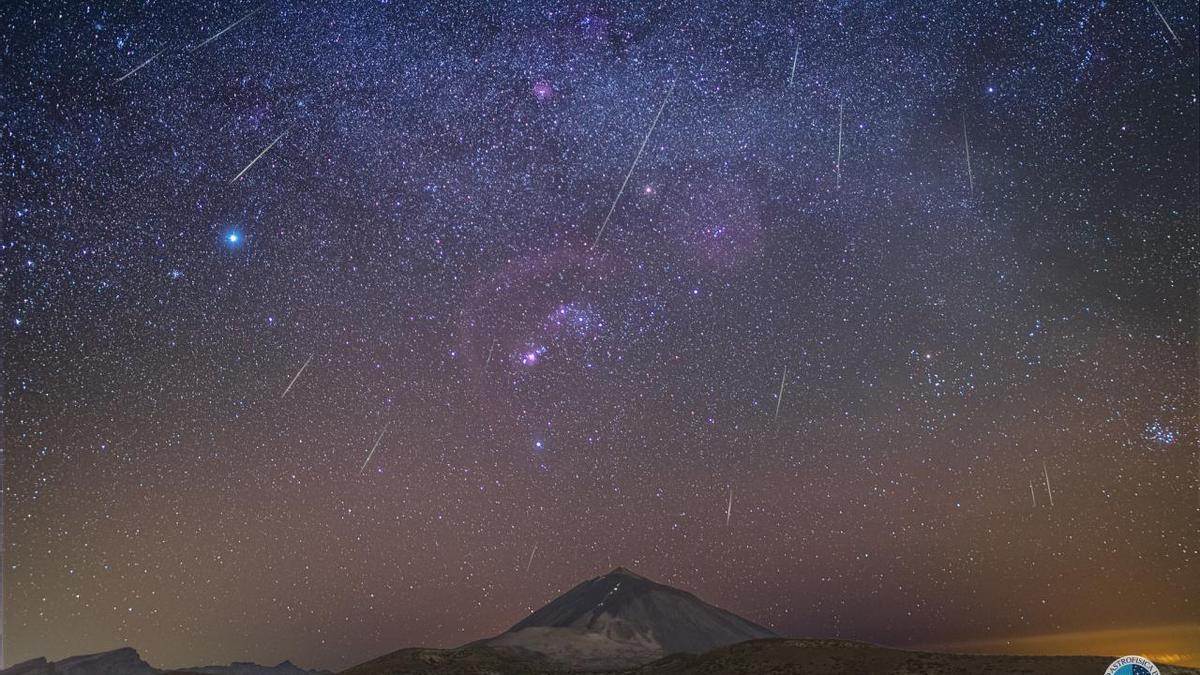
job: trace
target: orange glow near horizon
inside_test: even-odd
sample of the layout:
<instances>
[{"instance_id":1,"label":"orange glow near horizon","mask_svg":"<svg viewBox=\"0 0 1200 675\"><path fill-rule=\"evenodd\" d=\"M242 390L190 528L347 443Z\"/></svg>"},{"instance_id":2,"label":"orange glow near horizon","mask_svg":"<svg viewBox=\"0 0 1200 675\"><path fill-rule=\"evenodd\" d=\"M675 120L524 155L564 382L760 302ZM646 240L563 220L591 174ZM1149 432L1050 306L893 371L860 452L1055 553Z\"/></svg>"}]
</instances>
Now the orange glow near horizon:
<instances>
[{"instance_id":1,"label":"orange glow near horizon","mask_svg":"<svg viewBox=\"0 0 1200 675\"><path fill-rule=\"evenodd\" d=\"M922 645L921 649L952 652L1025 655L1109 655L1118 656L1134 654L1143 656L1158 664L1200 667L1200 623L1162 626L1082 631Z\"/></svg>"}]
</instances>

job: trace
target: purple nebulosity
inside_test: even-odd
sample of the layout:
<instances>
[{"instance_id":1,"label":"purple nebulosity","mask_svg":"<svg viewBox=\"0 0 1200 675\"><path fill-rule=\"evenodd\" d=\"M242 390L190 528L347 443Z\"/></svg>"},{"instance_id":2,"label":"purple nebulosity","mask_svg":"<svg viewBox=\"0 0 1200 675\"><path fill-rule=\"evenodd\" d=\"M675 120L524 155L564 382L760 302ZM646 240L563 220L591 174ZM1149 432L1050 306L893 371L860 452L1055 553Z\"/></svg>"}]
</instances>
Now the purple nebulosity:
<instances>
[{"instance_id":1,"label":"purple nebulosity","mask_svg":"<svg viewBox=\"0 0 1200 675\"><path fill-rule=\"evenodd\" d=\"M519 355L519 360L522 365L529 366L537 365L538 361L547 353L548 349L545 345L531 345Z\"/></svg>"},{"instance_id":2,"label":"purple nebulosity","mask_svg":"<svg viewBox=\"0 0 1200 675\"><path fill-rule=\"evenodd\" d=\"M532 92L537 101L544 102L551 100L556 95L556 89L550 81L543 79L539 79L534 82L532 86Z\"/></svg>"}]
</instances>

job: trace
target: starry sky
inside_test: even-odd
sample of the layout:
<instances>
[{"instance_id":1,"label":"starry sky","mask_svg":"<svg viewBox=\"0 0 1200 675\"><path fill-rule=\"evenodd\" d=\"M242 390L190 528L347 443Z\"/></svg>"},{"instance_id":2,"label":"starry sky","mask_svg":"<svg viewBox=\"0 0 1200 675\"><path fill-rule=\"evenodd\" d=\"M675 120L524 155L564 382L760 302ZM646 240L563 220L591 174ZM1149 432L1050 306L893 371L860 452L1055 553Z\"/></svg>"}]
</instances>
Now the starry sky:
<instances>
[{"instance_id":1,"label":"starry sky","mask_svg":"<svg viewBox=\"0 0 1200 675\"><path fill-rule=\"evenodd\" d=\"M158 667L247 660L339 669L406 645L449 646L497 633L580 581L622 564L792 636L838 636L900 646L996 641L1193 626L1200 615L1197 342L1200 197L1196 3L1190 2L442 2L15 2L3 10L0 171L3 175L4 663L133 645Z\"/></svg>"}]
</instances>

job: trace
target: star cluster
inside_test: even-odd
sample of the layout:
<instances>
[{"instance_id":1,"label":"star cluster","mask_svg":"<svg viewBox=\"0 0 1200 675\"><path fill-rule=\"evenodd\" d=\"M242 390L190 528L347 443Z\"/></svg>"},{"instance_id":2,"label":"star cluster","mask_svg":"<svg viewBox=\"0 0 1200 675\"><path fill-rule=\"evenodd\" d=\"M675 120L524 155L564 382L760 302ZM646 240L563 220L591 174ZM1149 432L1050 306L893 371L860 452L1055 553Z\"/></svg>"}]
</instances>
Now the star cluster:
<instances>
[{"instance_id":1,"label":"star cluster","mask_svg":"<svg viewBox=\"0 0 1200 675\"><path fill-rule=\"evenodd\" d=\"M1186 623L1200 610L1197 347L1200 193L1196 3L1107 2L532 3L220 1L191 4L15 2L3 16L6 83L0 95L4 177L4 664L132 645L158 667L247 660L338 669L406 645L458 645L502 630L561 591L621 564L782 632L910 645Z\"/></svg>"}]
</instances>

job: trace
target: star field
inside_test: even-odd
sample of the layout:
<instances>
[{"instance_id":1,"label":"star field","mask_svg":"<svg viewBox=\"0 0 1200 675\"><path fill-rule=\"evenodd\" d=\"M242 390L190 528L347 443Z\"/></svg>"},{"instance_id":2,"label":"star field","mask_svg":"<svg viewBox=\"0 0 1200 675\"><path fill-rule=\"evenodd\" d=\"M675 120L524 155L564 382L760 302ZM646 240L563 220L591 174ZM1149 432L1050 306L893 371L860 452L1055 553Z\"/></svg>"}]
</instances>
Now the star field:
<instances>
[{"instance_id":1,"label":"star field","mask_svg":"<svg viewBox=\"0 0 1200 675\"><path fill-rule=\"evenodd\" d=\"M621 564L789 635L851 638L901 646L1194 623L1200 608L1200 461L1196 420L1200 192L1196 4L1131 2L506 3L220 1L188 4L16 2L3 12L0 173L4 176L4 664L131 645L160 668L242 660L339 669L404 646L450 646L497 633L579 581Z\"/></svg>"}]
</instances>

